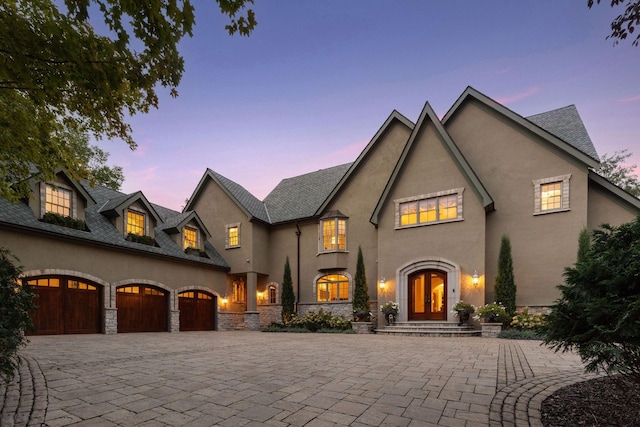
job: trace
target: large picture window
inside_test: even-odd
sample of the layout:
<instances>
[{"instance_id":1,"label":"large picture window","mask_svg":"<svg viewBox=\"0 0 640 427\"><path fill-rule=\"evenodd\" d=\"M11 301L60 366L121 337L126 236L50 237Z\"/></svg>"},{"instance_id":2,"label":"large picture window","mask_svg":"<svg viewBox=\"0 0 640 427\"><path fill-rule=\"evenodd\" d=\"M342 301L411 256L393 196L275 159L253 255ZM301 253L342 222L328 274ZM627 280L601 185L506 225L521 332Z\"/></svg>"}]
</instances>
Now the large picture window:
<instances>
[{"instance_id":1,"label":"large picture window","mask_svg":"<svg viewBox=\"0 0 640 427\"><path fill-rule=\"evenodd\" d=\"M396 200L396 209L397 217L396 226L399 228L458 220L462 220L462 197L463 189L456 189L430 194Z\"/></svg>"},{"instance_id":2,"label":"large picture window","mask_svg":"<svg viewBox=\"0 0 640 427\"><path fill-rule=\"evenodd\" d=\"M317 301L340 301L349 300L349 280L346 276L338 274L328 275L318 278L317 285Z\"/></svg>"}]
</instances>

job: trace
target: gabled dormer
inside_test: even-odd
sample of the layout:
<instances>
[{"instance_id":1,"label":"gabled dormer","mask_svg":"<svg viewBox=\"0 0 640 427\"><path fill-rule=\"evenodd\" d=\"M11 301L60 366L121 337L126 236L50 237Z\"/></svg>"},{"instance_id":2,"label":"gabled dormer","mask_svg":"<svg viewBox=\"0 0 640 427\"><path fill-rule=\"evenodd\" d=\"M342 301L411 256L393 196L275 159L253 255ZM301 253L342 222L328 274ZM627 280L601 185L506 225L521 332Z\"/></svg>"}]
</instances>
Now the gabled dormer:
<instances>
[{"instance_id":1,"label":"gabled dormer","mask_svg":"<svg viewBox=\"0 0 640 427\"><path fill-rule=\"evenodd\" d=\"M186 253L201 256L205 256L204 243L211 238L211 235L195 211L187 211L169 219L162 225L161 229L171 237L173 241L183 249Z\"/></svg>"},{"instance_id":2,"label":"gabled dormer","mask_svg":"<svg viewBox=\"0 0 640 427\"><path fill-rule=\"evenodd\" d=\"M26 201L38 219L46 222L82 230L86 229L84 225L86 211L87 207L95 204L95 201L82 185L72 179L63 171L58 171L54 180L33 182L32 187L34 196Z\"/></svg>"},{"instance_id":3,"label":"gabled dormer","mask_svg":"<svg viewBox=\"0 0 640 427\"><path fill-rule=\"evenodd\" d=\"M113 199L111 199L99 209L100 213L110 219L112 223L125 238L138 243L153 244L155 237L155 229L162 221L158 213L145 197L142 192L138 192Z\"/></svg>"}]
</instances>

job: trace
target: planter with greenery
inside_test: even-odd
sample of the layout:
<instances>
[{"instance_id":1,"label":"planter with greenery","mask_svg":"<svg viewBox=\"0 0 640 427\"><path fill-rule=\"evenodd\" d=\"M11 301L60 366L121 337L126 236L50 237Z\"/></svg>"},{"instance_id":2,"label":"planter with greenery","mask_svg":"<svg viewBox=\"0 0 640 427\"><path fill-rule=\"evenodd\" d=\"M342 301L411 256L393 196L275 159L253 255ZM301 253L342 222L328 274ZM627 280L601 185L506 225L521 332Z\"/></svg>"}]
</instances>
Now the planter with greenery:
<instances>
[{"instance_id":1,"label":"planter with greenery","mask_svg":"<svg viewBox=\"0 0 640 427\"><path fill-rule=\"evenodd\" d=\"M387 325L390 325L396 321L399 310L399 304L392 301L390 301L385 304L380 306L380 310L384 315Z\"/></svg>"},{"instance_id":2,"label":"planter with greenery","mask_svg":"<svg viewBox=\"0 0 640 427\"><path fill-rule=\"evenodd\" d=\"M85 221L66 216L51 212L48 212L43 215L42 222L52 224L83 231L87 231Z\"/></svg>"},{"instance_id":3,"label":"planter with greenery","mask_svg":"<svg viewBox=\"0 0 640 427\"><path fill-rule=\"evenodd\" d=\"M189 247L184 250L185 253L189 255L193 255L201 257L208 258L208 256L205 250L200 249L192 247Z\"/></svg>"},{"instance_id":4,"label":"planter with greenery","mask_svg":"<svg viewBox=\"0 0 640 427\"><path fill-rule=\"evenodd\" d=\"M476 310L475 306L469 303L465 303L465 302L461 300L454 305L452 309L452 314L460 319L458 325L461 326L467 323L470 318L471 314L473 314Z\"/></svg>"},{"instance_id":5,"label":"planter with greenery","mask_svg":"<svg viewBox=\"0 0 640 427\"><path fill-rule=\"evenodd\" d=\"M155 241L153 237L146 235L140 235L132 233L129 233L126 238L126 240L136 243L142 244L150 246L155 246Z\"/></svg>"}]
</instances>

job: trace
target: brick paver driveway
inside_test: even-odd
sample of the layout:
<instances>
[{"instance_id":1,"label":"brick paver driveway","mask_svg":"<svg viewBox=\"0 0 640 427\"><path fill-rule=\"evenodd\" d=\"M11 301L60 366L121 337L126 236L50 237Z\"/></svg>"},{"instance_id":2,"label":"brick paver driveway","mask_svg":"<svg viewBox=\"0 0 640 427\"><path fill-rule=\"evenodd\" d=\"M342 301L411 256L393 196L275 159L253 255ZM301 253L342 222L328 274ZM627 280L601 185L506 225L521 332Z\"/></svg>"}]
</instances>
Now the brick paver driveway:
<instances>
[{"instance_id":1,"label":"brick paver driveway","mask_svg":"<svg viewBox=\"0 0 640 427\"><path fill-rule=\"evenodd\" d=\"M109 426L114 425L177 426L246 425L303 426L439 425L460 426L515 425L540 425L539 407L544 397L564 385L584 378L578 358L570 354L556 354L536 342L475 338L432 338L334 334L299 334L244 332L195 332L174 334L164 333L32 337L28 346L22 353L24 361L17 379L7 387L0 386L2 409L1 425L45 425L50 427L66 425Z\"/></svg>"}]
</instances>

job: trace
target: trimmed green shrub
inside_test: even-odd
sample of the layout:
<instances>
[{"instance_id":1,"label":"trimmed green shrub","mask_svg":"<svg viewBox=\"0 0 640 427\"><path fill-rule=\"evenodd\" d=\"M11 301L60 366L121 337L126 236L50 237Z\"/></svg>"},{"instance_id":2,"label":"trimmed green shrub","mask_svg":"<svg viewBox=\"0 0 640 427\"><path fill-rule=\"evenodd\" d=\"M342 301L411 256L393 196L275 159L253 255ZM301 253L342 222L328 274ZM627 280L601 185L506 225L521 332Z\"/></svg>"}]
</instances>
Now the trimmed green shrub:
<instances>
[{"instance_id":1,"label":"trimmed green shrub","mask_svg":"<svg viewBox=\"0 0 640 427\"><path fill-rule=\"evenodd\" d=\"M353 304L354 318L364 321L369 321L371 316L369 304L369 297L362 251L359 245L358 251L355 280L354 278L354 289Z\"/></svg>"},{"instance_id":2,"label":"trimmed green shrub","mask_svg":"<svg viewBox=\"0 0 640 427\"><path fill-rule=\"evenodd\" d=\"M281 294L281 300L282 306L281 315L283 323L286 325L288 324L294 315L295 303L295 297L294 293L292 280L290 267L288 258L287 256L284 268L283 280Z\"/></svg>"},{"instance_id":3,"label":"trimmed green shrub","mask_svg":"<svg viewBox=\"0 0 640 427\"><path fill-rule=\"evenodd\" d=\"M513 271L513 263L511 251L511 244L508 236L504 235L501 240L501 243L498 262L498 271L496 276L494 289L495 293L495 301L500 302L505 308L507 313L511 316L516 312L516 286Z\"/></svg>"}]
</instances>

